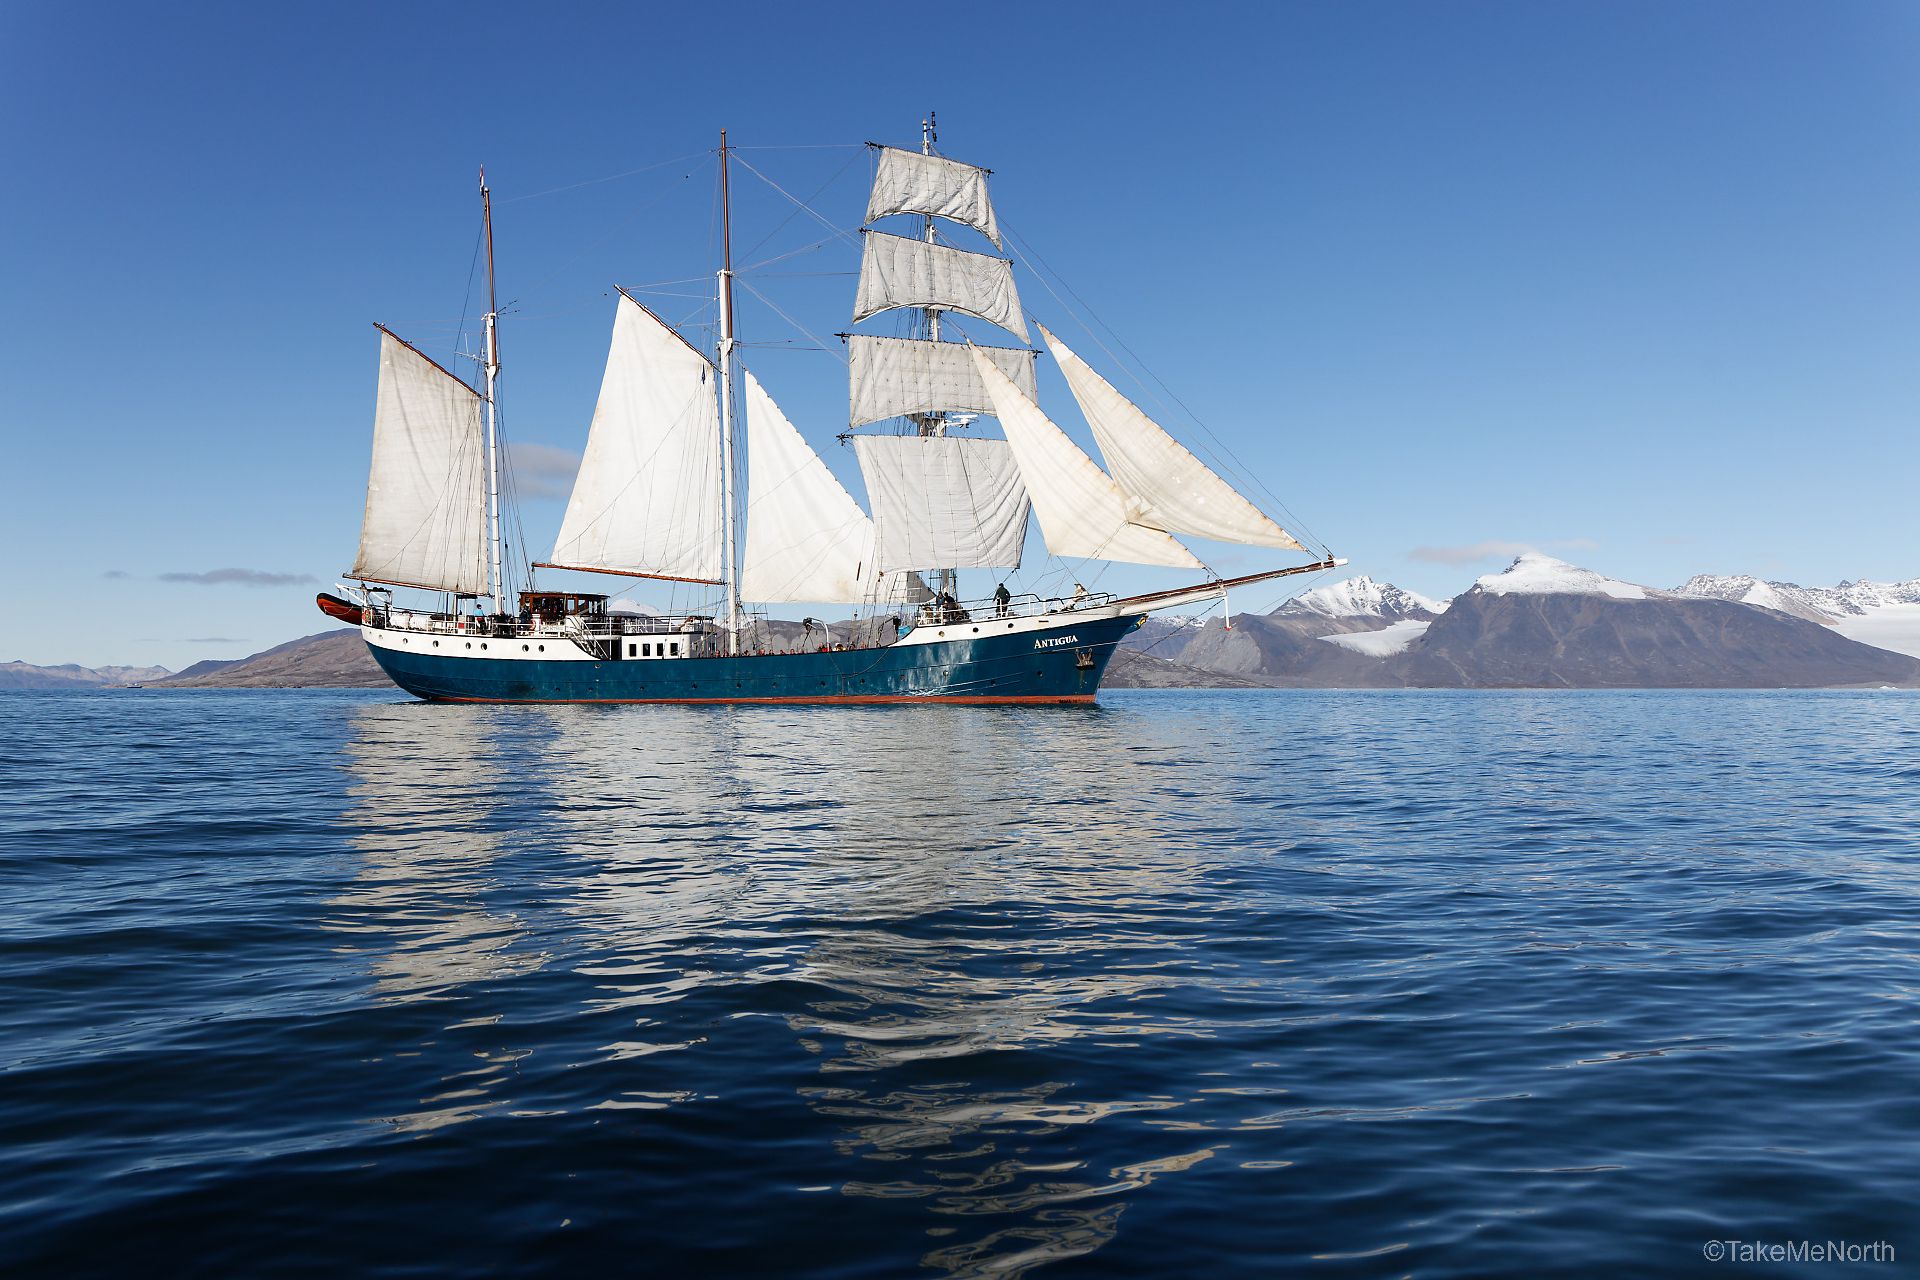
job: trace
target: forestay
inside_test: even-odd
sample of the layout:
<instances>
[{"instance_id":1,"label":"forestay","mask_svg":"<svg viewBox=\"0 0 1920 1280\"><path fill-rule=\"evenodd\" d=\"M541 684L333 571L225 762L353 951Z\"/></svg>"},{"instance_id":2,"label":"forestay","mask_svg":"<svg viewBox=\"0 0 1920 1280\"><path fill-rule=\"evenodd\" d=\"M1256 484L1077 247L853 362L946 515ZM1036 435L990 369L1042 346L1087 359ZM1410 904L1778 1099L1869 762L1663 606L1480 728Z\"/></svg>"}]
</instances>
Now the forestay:
<instances>
[{"instance_id":1,"label":"forestay","mask_svg":"<svg viewBox=\"0 0 1920 1280\"><path fill-rule=\"evenodd\" d=\"M861 271L853 319L857 322L889 309L899 307L929 307L964 312L998 325L1027 342L1029 336L1008 260L989 255L973 253L903 237L866 230Z\"/></svg>"},{"instance_id":2,"label":"forestay","mask_svg":"<svg viewBox=\"0 0 1920 1280\"><path fill-rule=\"evenodd\" d=\"M1058 556L1205 569L1187 549L1164 532L1132 522L1138 505L1055 425L1035 403L989 361L976 354L976 365L994 400L995 409L1026 484L1049 551Z\"/></svg>"},{"instance_id":3,"label":"forestay","mask_svg":"<svg viewBox=\"0 0 1920 1280\"><path fill-rule=\"evenodd\" d=\"M746 371L746 415L749 450L748 502L741 596L756 601L858 603L867 598L873 558L874 525L753 376Z\"/></svg>"},{"instance_id":4,"label":"forestay","mask_svg":"<svg viewBox=\"0 0 1920 1280\"><path fill-rule=\"evenodd\" d=\"M372 456L358 553L351 578L477 595L488 593L485 461L481 395L383 328Z\"/></svg>"},{"instance_id":5,"label":"forestay","mask_svg":"<svg viewBox=\"0 0 1920 1280\"><path fill-rule=\"evenodd\" d=\"M903 212L937 216L977 228L997 246L1002 244L987 189L987 171L942 157L882 146L865 222Z\"/></svg>"},{"instance_id":6,"label":"forestay","mask_svg":"<svg viewBox=\"0 0 1920 1280\"><path fill-rule=\"evenodd\" d=\"M953 411L992 412L991 400L966 346L961 344L855 334L847 337L850 366L850 424L855 427L895 416ZM1035 374L1037 352L984 346L980 350L1030 397L1037 396Z\"/></svg>"},{"instance_id":7,"label":"forestay","mask_svg":"<svg viewBox=\"0 0 1920 1280\"><path fill-rule=\"evenodd\" d=\"M875 559L879 571L980 567L1013 568L1020 564L1030 505L1018 466L1006 441L941 437L864 435L853 438L873 513L876 540Z\"/></svg>"},{"instance_id":8,"label":"forestay","mask_svg":"<svg viewBox=\"0 0 1920 1280\"><path fill-rule=\"evenodd\" d=\"M720 485L720 433L712 365L664 322L623 294L619 301L611 345L587 446L551 561L552 566L701 582L719 582L723 572L723 516Z\"/></svg>"},{"instance_id":9,"label":"forestay","mask_svg":"<svg viewBox=\"0 0 1920 1280\"><path fill-rule=\"evenodd\" d=\"M1244 497L1095 372L1044 326L1039 326L1093 432L1113 479L1142 504L1134 522L1155 528L1235 543L1303 550L1302 544Z\"/></svg>"}]
</instances>

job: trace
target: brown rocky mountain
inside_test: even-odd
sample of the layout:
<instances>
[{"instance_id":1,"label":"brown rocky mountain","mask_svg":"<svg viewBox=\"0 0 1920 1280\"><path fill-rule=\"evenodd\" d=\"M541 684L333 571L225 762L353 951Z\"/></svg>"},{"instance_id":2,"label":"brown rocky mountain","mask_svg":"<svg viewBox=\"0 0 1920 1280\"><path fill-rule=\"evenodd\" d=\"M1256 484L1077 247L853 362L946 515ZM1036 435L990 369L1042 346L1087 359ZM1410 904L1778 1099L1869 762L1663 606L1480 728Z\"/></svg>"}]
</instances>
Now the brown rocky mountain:
<instances>
[{"instance_id":1,"label":"brown rocky mountain","mask_svg":"<svg viewBox=\"0 0 1920 1280\"><path fill-rule=\"evenodd\" d=\"M393 687L368 652L357 629L341 628L303 637L230 663L198 664L169 679L154 683L156 688L234 688Z\"/></svg>"}]
</instances>

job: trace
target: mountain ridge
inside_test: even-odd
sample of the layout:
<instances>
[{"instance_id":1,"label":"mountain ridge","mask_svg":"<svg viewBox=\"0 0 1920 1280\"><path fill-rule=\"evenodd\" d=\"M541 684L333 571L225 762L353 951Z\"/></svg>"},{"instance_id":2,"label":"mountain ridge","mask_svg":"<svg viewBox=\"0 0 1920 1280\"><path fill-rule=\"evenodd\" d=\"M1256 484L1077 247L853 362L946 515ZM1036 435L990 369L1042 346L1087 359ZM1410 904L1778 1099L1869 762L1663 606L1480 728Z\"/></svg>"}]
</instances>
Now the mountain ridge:
<instances>
[{"instance_id":1,"label":"mountain ridge","mask_svg":"<svg viewBox=\"0 0 1920 1280\"><path fill-rule=\"evenodd\" d=\"M1223 617L1151 617L1124 642L1107 681L1111 687L1543 688L1920 686L1920 578L1905 583L1845 582L1834 588L1806 588L1744 576L1697 575L1673 590L1642 587L1530 551L1499 573L1484 575L1451 601L1439 602L1362 575L1308 591L1266 613ZM159 688L392 687L352 628L307 635L237 660L207 660L170 675L162 668L33 667L23 663L0 664L0 688L104 688L140 680ZM797 623L765 623L775 638L800 629ZM1872 643L1884 631L1892 641Z\"/></svg>"}]
</instances>

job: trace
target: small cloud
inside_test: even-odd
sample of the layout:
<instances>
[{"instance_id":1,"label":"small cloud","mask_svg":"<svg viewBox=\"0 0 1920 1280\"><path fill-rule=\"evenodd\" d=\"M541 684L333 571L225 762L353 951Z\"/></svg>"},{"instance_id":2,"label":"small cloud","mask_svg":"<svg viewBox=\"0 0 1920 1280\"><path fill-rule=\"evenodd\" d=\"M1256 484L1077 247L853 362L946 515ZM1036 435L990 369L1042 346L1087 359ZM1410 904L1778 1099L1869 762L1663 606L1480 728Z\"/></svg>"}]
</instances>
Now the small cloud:
<instances>
[{"instance_id":1,"label":"small cloud","mask_svg":"<svg viewBox=\"0 0 1920 1280\"><path fill-rule=\"evenodd\" d=\"M1432 563L1456 565L1517 557L1522 554L1544 550L1565 551L1590 551L1598 548L1600 544L1590 538L1570 538L1551 541L1539 544L1504 540L1487 540L1471 544L1452 546L1422 546L1407 552L1411 559Z\"/></svg>"},{"instance_id":2,"label":"small cloud","mask_svg":"<svg viewBox=\"0 0 1920 1280\"><path fill-rule=\"evenodd\" d=\"M519 494L528 497L563 498L569 496L581 459L580 453L558 447L534 443L521 443L511 446L509 455L512 472Z\"/></svg>"},{"instance_id":3,"label":"small cloud","mask_svg":"<svg viewBox=\"0 0 1920 1280\"><path fill-rule=\"evenodd\" d=\"M185 643L208 644L235 644L246 643L245 638L211 636L186 638Z\"/></svg>"},{"instance_id":4,"label":"small cloud","mask_svg":"<svg viewBox=\"0 0 1920 1280\"><path fill-rule=\"evenodd\" d=\"M1432 563L1455 565L1516 556L1536 549L1530 544L1506 541L1490 540L1472 544L1456 546L1424 546L1413 549L1408 554L1411 559Z\"/></svg>"},{"instance_id":5,"label":"small cloud","mask_svg":"<svg viewBox=\"0 0 1920 1280\"><path fill-rule=\"evenodd\" d=\"M304 574L281 573L241 568L220 568L201 572L170 572L159 575L161 581L205 585L239 585L253 587L279 587L313 582L312 576Z\"/></svg>"},{"instance_id":6,"label":"small cloud","mask_svg":"<svg viewBox=\"0 0 1920 1280\"><path fill-rule=\"evenodd\" d=\"M103 578L111 580L125 580L132 576L126 571L118 569L111 569L106 571L102 574Z\"/></svg>"}]
</instances>

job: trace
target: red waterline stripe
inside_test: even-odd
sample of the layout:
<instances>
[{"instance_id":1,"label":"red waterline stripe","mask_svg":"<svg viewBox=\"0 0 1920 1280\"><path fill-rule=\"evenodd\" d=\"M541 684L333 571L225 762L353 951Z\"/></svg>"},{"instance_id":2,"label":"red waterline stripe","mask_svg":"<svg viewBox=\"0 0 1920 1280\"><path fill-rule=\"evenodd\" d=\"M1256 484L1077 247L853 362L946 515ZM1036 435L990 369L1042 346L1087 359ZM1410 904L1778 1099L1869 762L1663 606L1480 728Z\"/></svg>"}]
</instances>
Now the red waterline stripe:
<instances>
[{"instance_id":1,"label":"red waterline stripe","mask_svg":"<svg viewBox=\"0 0 1920 1280\"><path fill-rule=\"evenodd\" d=\"M519 705L592 704L653 705L740 704L869 704L932 703L978 705L1038 703L1043 704L1091 704L1097 701L1094 694L1078 695L1003 695L999 696L877 695L770 697L521 699L437 696L424 700L463 703Z\"/></svg>"}]
</instances>

